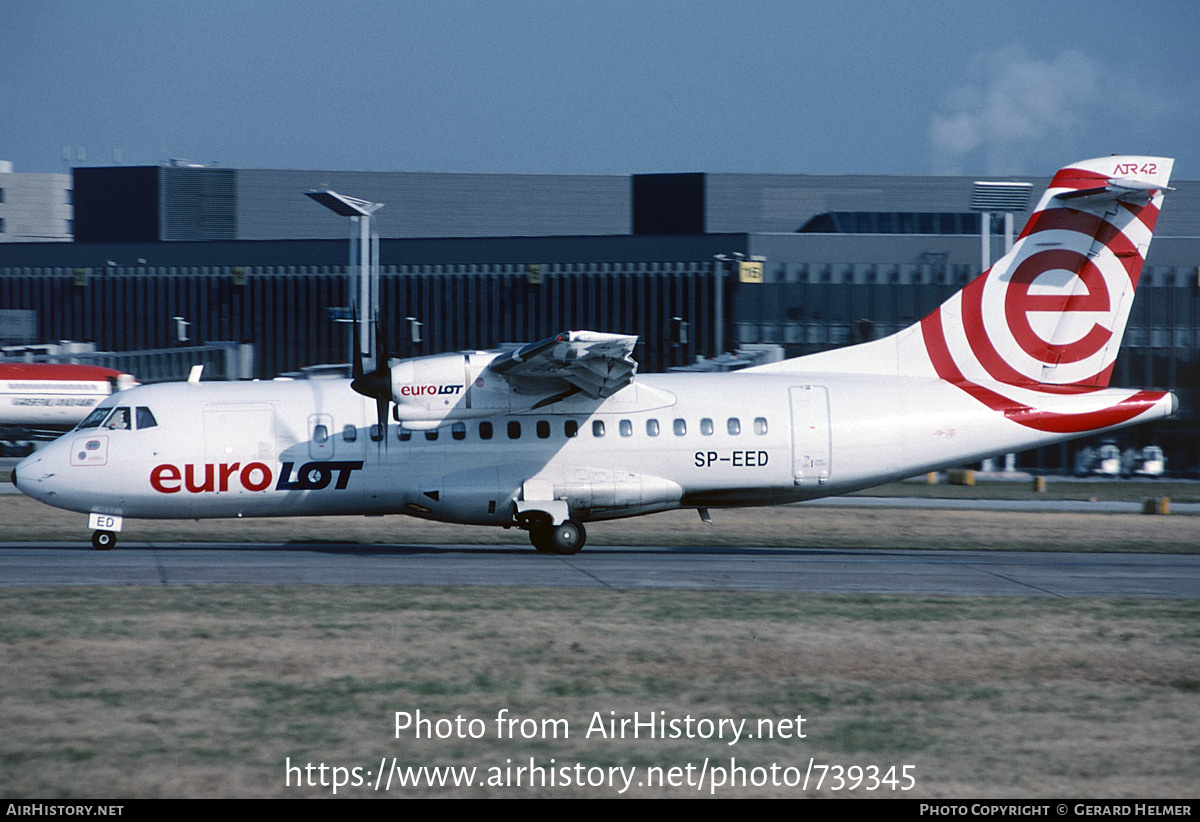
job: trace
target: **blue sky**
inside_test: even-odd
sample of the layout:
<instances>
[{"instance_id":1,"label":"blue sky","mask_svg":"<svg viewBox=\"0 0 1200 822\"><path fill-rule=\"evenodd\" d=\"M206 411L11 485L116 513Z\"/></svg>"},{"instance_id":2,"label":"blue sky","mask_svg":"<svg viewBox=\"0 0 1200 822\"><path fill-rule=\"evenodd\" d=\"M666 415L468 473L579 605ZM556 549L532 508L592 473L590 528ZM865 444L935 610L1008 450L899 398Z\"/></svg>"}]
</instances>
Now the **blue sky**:
<instances>
[{"instance_id":1,"label":"blue sky","mask_svg":"<svg viewBox=\"0 0 1200 822\"><path fill-rule=\"evenodd\" d=\"M128 165L155 164L172 158L237 167L609 174L667 172L1047 174L1069 161L1115 152L1176 156L1176 177L1200 180L1200 2L861 2L559 0L397 0L393 2L94 0L7 0L0 8L0 156L21 171L61 171L75 165Z\"/></svg>"}]
</instances>

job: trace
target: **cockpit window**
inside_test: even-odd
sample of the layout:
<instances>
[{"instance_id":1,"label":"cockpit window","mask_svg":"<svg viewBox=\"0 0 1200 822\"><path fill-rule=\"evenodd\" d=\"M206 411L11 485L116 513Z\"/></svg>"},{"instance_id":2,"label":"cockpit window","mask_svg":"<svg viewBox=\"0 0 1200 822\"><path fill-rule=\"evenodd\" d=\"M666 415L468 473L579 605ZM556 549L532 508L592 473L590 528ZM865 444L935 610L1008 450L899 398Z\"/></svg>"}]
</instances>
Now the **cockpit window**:
<instances>
[{"instance_id":1,"label":"cockpit window","mask_svg":"<svg viewBox=\"0 0 1200 822\"><path fill-rule=\"evenodd\" d=\"M77 427L77 430L102 427L109 430L132 430L136 421L136 428L140 430L156 427L158 424L154 415L148 407L138 407L134 409L124 406L115 407L109 406L96 407Z\"/></svg>"},{"instance_id":2,"label":"cockpit window","mask_svg":"<svg viewBox=\"0 0 1200 822\"><path fill-rule=\"evenodd\" d=\"M79 424L78 429L83 429L99 427L105 418L112 410L112 406L103 406L95 409Z\"/></svg>"},{"instance_id":3,"label":"cockpit window","mask_svg":"<svg viewBox=\"0 0 1200 822\"><path fill-rule=\"evenodd\" d=\"M147 407L136 407L136 419L137 429L141 430L158 426L152 411Z\"/></svg>"},{"instance_id":4,"label":"cockpit window","mask_svg":"<svg viewBox=\"0 0 1200 822\"><path fill-rule=\"evenodd\" d=\"M110 430L127 430L131 428L130 408L126 407L117 407L104 423L104 427Z\"/></svg>"}]
</instances>

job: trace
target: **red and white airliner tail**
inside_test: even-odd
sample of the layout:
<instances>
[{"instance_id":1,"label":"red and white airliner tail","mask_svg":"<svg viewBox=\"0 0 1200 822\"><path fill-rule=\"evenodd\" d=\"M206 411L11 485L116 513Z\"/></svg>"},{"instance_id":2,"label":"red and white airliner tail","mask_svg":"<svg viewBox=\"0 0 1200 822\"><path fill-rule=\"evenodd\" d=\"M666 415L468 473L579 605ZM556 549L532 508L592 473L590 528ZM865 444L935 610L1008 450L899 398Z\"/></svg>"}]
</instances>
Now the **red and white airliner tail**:
<instances>
[{"instance_id":1,"label":"red and white airliner tail","mask_svg":"<svg viewBox=\"0 0 1200 822\"><path fill-rule=\"evenodd\" d=\"M74 426L88 414L94 406L115 392L138 384L132 376L110 368L91 365L44 363L9 362L0 364L0 426L18 426L36 430L61 431Z\"/></svg>"},{"instance_id":2,"label":"red and white airliner tail","mask_svg":"<svg viewBox=\"0 0 1200 822\"><path fill-rule=\"evenodd\" d=\"M1010 253L920 323L928 352L940 377L952 380L988 381L1028 386L1107 387L1171 170L1172 160L1126 156L1087 161L1059 170Z\"/></svg>"},{"instance_id":3,"label":"red and white airliner tail","mask_svg":"<svg viewBox=\"0 0 1200 822\"><path fill-rule=\"evenodd\" d=\"M1128 422L1157 404L1171 401L1167 392L1106 390L1109 380L1172 169L1172 159L1140 156L1115 156L1078 162L1058 171L1011 251L916 325L882 340L778 363L760 370L934 376L953 384L1006 417L1038 431L1076 433Z\"/></svg>"}]
</instances>

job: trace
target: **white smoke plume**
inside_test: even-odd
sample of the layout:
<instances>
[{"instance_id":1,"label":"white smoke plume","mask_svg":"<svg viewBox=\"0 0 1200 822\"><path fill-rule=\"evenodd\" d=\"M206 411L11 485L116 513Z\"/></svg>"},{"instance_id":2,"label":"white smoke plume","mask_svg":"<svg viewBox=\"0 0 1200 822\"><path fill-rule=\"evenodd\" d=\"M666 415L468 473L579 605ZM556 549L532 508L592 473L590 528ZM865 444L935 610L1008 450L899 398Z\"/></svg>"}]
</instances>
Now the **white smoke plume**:
<instances>
[{"instance_id":1,"label":"white smoke plume","mask_svg":"<svg viewBox=\"0 0 1200 822\"><path fill-rule=\"evenodd\" d=\"M934 115L930 128L936 173L950 174L982 172L993 175L1026 173L1045 164L1045 156L1074 158L1074 153L1086 146L1099 121L1119 110L1127 117L1147 115L1154 97L1136 92L1132 83L1104 70L1088 56L1072 49L1045 59L1034 58L1020 48L1007 48L978 55L968 68L965 81L951 93L941 111Z\"/></svg>"}]
</instances>

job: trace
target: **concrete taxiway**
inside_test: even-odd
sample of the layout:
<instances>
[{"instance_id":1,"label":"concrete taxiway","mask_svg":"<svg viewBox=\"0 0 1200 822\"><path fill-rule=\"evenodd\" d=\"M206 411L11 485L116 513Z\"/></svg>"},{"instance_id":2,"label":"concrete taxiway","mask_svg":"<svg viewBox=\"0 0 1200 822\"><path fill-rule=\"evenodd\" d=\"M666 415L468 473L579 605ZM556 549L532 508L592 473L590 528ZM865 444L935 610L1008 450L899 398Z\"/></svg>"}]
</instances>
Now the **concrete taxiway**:
<instances>
[{"instance_id":1,"label":"concrete taxiway","mask_svg":"<svg viewBox=\"0 0 1200 822\"><path fill-rule=\"evenodd\" d=\"M111 552L98 552L78 544L41 546L7 542L0 546L0 586L153 585L247 584L252 585L456 585L703 589L960 596L1129 597L1200 599L1200 556L1169 554L1040 553L995 551L829 550L762 548L611 547L590 546L576 557L543 556L525 548L456 545L374 546L327 544L188 544L158 545L130 542Z\"/></svg>"}]
</instances>

